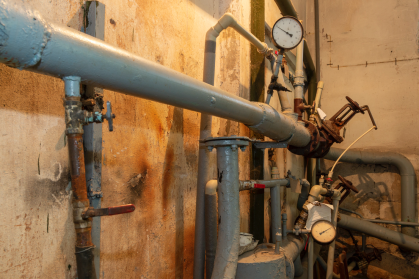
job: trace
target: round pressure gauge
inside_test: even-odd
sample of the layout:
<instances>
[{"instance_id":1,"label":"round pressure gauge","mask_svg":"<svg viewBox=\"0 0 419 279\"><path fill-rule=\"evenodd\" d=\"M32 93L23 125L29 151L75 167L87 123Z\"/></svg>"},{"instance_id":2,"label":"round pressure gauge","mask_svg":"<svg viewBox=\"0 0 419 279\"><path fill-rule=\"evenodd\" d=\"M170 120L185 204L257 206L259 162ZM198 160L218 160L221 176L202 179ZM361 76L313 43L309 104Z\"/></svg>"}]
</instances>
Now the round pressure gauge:
<instances>
[{"instance_id":1,"label":"round pressure gauge","mask_svg":"<svg viewBox=\"0 0 419 279\"><path fill-rule=\"evenodd\" d=\"M335 238L336 236L336 230L332 223L326 220L320 220L315 223L312 226L311 230L311 234L314 240L317 242L321 244L328 244L332 242Z\"/></svg>"},{"instance_id":2,"label":"round pressure gauge","mask_svg":"<svg viewBox=\"0 0 419 279\"><path fill-rule=\"evenodd\" d=\"M289 50L294 48L299 45L303 37L303 27L301 23L296 18L289 16L285 16L276 21L272 29L272 36L274 43L274 45L280 49Z\"/></svg>"}]
</instances>

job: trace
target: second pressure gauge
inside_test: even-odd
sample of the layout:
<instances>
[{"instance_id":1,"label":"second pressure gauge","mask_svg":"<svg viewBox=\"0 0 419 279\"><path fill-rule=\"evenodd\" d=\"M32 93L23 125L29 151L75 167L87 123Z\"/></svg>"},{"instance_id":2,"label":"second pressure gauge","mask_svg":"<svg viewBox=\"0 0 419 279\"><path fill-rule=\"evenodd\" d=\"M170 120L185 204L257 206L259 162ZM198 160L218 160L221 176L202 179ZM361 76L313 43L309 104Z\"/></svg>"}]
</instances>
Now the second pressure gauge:
<instances>
[{"instance_id":1,"label":"second pressure gauge","mask_svg":"<svg viewBox=\"0 0 419 279\"><path fill-rule=\"evenodd\" d=\"M299 45L303 37L303 27L301 23L296 18L289 16L285 16L276 21L272 29L272 36L274 43L274 45L280 49L289 50L294 48Z\"/></svg>"},{"instance_id":2,"label":"second pressure gauge","mask_svg":"<svg viewBox=\"0 0 419 279\"><path fill-rule=\"evenodd\" d=\"M332 223L326 220L320 220L315 223L312 226L311 230L311 234L314 240L317 242L321 244L328 244L332 242L335 238L336 236L336 230Z\"/></svg>"}]
</instances>

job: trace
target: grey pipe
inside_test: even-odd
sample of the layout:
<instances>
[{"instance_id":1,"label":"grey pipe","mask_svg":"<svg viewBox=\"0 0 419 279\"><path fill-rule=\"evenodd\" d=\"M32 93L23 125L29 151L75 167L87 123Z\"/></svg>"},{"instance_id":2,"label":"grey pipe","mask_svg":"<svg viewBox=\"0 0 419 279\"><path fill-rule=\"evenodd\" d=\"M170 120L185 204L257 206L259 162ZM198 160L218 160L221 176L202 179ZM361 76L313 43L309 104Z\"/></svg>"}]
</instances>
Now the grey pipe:
<instances>
[{"instance_id":1,"label":"grey pipe","mask_svg":"<svg viewBox=\"0 0 419 279\"><path fill-rule=\"evenodd\" d=\"M396 166L399 170L401 177L401 222L416 222L416 175L412 163L404 156L399 153L371 151L348 150L340 160L340 161L344 162L360 164L387 164ZM330 160L337 160L344 150L343 149L331 148L328 154L323 158ZM402 233L414 237L415 235L415 228L410 226L402 226Z\"/></svg>"},{"instance_id":2,"label":"grey pipe","mask_svg":"<svg viewBox=\"0 0 419 279\"><path fill-rule=\"evenodd\" d=\"M205 246L206 274L206 278L211 278L214 265L214 261L216 252L217 238L217 192L218 180L211 180L206 184L205 191Z\"/></svg>"},{"instance_id":3,"label":"grey pipe","mask_svg":"<svg viewBox=\"0 0 419 279\"><path fill-rule=\"evenodd\" d=\"M234 279L236 274L237 265L240 242L240 218L239 195L239 179L238 156L238 148L233 146L217 146L217 164L219 176L218 181L218 217L219 229L213 273L211 278L216 279L221 278Z\"/></svg>"},{"instance_id":4,"label":"grey pipe","mask_svg":"<svg viewBox=\"0 0 419 279\"><path fill-rule=\"evenodd\" d=\"M419 223L407 222L397 221L389 220L371 219L364 219L362 220L367 221L373 223L391 224L396 225L403 225L419 227Z\"/></svg>"},{"instance_id":5,"label":"grey pipe","mask_svg":"<svg viewBox=\"0 0 419 279\"><path fill-rule=\"evenodd\" d=\"M285 255L289 258L294 262L300 254L302 250L303 250L307 239L306 235L301 234L297 236L293 234L288 234L283 240L283 245L282 247L284 250Z\"/></svg>"},{"instance_id":6,"label":"grey pipe","mask_svg":"<svg viewBox=\"0 0 419 279\"><path fill-rule=\"evenodd\" d=\"M313 279L313 275L314 257L314 248L313 237L309 237L308 250L308 279Z\"/></svg>"},{"instance_id":7,"label":"grey pipe","mask_svg":"<svg viewBox=\"0 0 419 279\"><path fill-rule=\"evenodd\" d=\"M304 97L304 77L303 64L304 44L304 40L302 40L296 49L296 67L295 71L294 88L294 99L303 99Z\"/></svg>"},{"instance_id":8,"label":"grey pipe","mask_svg":"<svg viewBox=\"0 0 419 279\"><path fill-rule=\"evenodd\" d=\"M333 269L335 246L335 240L333 240L329 247L327 263L326 279L332 279L333 277ZM333 226L336 227L337 225L338 210L339 206L339 202L341 198L341 192L337 190L334 190L334 193L332 198L333 200L333 209L331 218Z\"/></svg>"},{"instance_id":9,"label":"grey pipe","mask_svg":"<svg viewBox=\"0 0 419 279\"><path fill-rule=\"evenodd\" d=\"M361 219L342 214L340 214L341 219L338 223L338 226L346 229L353 230L372 236L377 238L397 245L402 248L416 252L419 252L419 239L397 232L369 222Z\"/></svg>"},{"instance_id":10,"label":"grey pipe","mask_svg":"<svg viewBox=\"0 0 419 279\"><path fill-rule=\"evenodd\" d=\"M278 185L277 187L274 187L270 188L271 202L271 230L272 242L276 244L277 247L280 247L282 243L282 237L281 228L282 224L281 215L281 194L280 196L281 189Z\"/></svg>"},{"instance_id":11,"label":"grey pipe","mask_svg":"<svg viewBox=\"0 0 419 279\"><path fill-rule=\"evenodd\" d=\"M204 215L206 218L206 213L204 201L204 192L205 184L210 178L211 169L210 164L211 155L206 147L200 144L198 163L197 188L195 224L194 260L194 267L193 278L198 279L204 279L204 270L206 270L207 275L212 274L212 270L215 254L215 250L210 252L210 256L209 258L205 256L205 247L213 242L204 238L204 232L207 233L204 220ZM208 84L214 86L215 69L216 47L216 42L206 41L205 45L204 64L203 81ZM212 117L210 114L201 113L200 128L200 140L201 140L211 137ZM207 37L211 36L212 30L207 31ZM204 261L211 266L205 269Z\"/></svg>"},{"instance_id":12,"label":"grey pipe","mask_svg":"<svg viewBox=\"0 0 419 279\"><path fill-rule=\"evenodd\" d=\"M262 180L240 180L240 191L253 189L256 188L272 188L278 186L288 186L290 182L289 183L289 179L284 178L282 179Z\"/></svg>"},{"instance_id":13,"label":"grey pipe","mask_svg":"<svg viewBox=\"0 0 419 279\"><path fill-rule=\"evenodd\" d=\"M297 209L301 211L303 208L304 203L305 203L308 198L310 189L310 183L306 180L304 179L302 184L301 185L301 192L299 195L297 202Z\"/></svg>"},{"instance_id":14,"label":"grey pipe","mask_svg":"<svg viewBox=\"0 0 419 279\"><path fill-rule=\"evenodd\" d=\"M90 85L172 105L232 120L246 124L249 128L274 140L282 141L292 137L290 144L301 147L306 146L310 140L309 132L294 120L278 112L269 105L249 101L204 83L180 73L115 47L95 38L62 25L46 22L39 13L26 8L26 5L19 5L9 0L0 2L0 20L2 27L0 34L0 61L10 66L58 77L75 75L82 77L82 82Z\"/></svg>"},{"instance_id":15,"label":"grey pipe","mask_svg":"<svg viewBox=\"0 0 419 279\"><path fill-rule=\"evenodd\" d=\"M292 108L288 98L287 93L286 91L278 91L278 94L281 105L281 110L284 112L292 113Z\"/></svg>"},{"instance_id":16,"label":"grey pipe","mask_svg":"<svg viewBox=\"0 0 419 279\"><path fill-rule=\"evenodd\" d=\"M302 265L300 256L298 255L295 261L294 262L294 277L299 277L303 275L304 271L303 265Z\"/></svg>"}]
</instances>

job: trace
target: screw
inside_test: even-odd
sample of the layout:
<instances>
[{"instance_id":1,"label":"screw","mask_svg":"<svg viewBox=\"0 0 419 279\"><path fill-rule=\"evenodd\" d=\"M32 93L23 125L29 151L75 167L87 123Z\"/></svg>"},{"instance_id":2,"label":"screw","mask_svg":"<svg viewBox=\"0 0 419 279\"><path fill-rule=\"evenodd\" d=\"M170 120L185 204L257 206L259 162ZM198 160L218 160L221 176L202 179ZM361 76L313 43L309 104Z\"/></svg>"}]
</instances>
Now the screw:
<instances>
[{"instance_id":1,"label":"screw","mask_svg":"<svg viewBox=\"0 0 419 279\"><path fill-rule=\"evenodd\" d=\"M238 146L236 145L232 145L231 148L233 151L236 151Z\"/></svg>"}]
</instances>

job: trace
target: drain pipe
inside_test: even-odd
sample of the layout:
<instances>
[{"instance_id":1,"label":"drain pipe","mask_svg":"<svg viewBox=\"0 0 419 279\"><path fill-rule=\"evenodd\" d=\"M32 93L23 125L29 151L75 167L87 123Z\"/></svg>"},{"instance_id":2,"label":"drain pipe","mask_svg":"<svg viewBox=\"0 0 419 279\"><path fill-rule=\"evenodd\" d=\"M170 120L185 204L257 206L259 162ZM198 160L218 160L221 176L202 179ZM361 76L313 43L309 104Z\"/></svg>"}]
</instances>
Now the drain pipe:
<instances>
[{"instance_id":1,"label":"drain pipe","mask_svg":"<svg viewBox=\"0 0 419 279\"><path fill-rule=\"evenodd\" d=\"M401 176L401 222L416 222L416 175L412 163L404 156L397 153L372 151L348 150L340 160L343 162L361 164L386 164L393 165L398 168ZM344 151L345 150L332 147L329 152L324 158L330 160L337 160ZM415 238L415 227L402 225L402 233Z\"/></svg>"},{"instance_id":2,"label":"drain pipe","mask_svg":"<svg viewBox=\"0 0 419 279\"><path fill-rule=\"evenodd\" d=\"M240 217L239 194L239 179L238 156L238 149L240 148L244 151L246 147L249 143L249 139L245 137L230 137L227 139L213 138L205 141L205 145L211 150L217 148L218 188L218 213L219 232L217 242L216 253L213 272L211 278L216 279L220 278L235 279L237 266L240 243Z\"/></svg>"},{"instance_id":3,"label":"drain pipe","mask_svg":"<svg viewBox=\"0 0 419 279\"><path fill-rule=\"evenodd\" d=\"M87 194L83 141L83 125L80 121L79 115L83 113L82 108L82 104L80 100L80 77L69 76L63 79L65 83L65 105L66 133L67 137L71 170L71 183L73 195L72 203L73 209L73 217L76 233L76 246L75 248L78 278L83 279L96 279L93 250L94 246L92 242L91 229L92 218L82 218L82 213L89 208L89 200Z\"/></svg>"}]
</instances>

